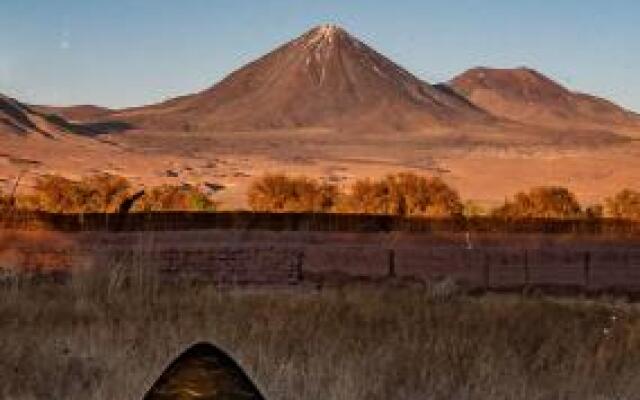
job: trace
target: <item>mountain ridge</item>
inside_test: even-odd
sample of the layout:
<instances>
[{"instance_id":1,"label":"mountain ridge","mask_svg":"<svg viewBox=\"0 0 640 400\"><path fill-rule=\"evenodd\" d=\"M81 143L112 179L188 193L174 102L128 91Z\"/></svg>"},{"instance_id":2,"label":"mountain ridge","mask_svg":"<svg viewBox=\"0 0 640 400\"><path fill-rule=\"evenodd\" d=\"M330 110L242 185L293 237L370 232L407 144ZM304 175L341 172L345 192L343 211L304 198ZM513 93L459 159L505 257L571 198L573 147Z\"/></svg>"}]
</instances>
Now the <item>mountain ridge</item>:
<instances>
[{"instance_id":1,"label":"mountain ridge","mask_svg":"<svg viewBox=\"0 0 640 400\"><path fill-rule=\"evenodd\" d=\"M524 67L514 68L499 68L478 67L467 70L447 83L455 90L476 105L499 117L527 124L549 128L605 130L624 133L637 132L640 136L640 115L603 98L571 90L536 70Z\"/></svg>"},{"instance_id":2,"label":"mountain ridge","mask_svg":"<svg viewBox=\"0 0 640 400\"><path fill-rule=\"evenodd\" d=\"M500 68L481 67L471 68L443 84L429 84L336 25L327 24L316 27L236 70L210 87L196 93L184 95L153 104L117 110L88 105L65 107L33 106L34 110L47 114L54 113L74 123L95 123L86 126L103 133L118 132L129 129L161 131L250 131L322 128L343 131L403 131L428 132L442 129L478 127L502 130L538 129L542 135L580 135L586 133L593 137L619 134L633 138L640 138L640 115L603 98L573 91L532 68Z\"/></svg>"},{"instance_id":3,"label":"mountain ridge","mask_svg":"<svg viewBox=\"0 0 640 400\"><path fill-rule=\"evenodd\" d=\"M58 115L44 113L5 95L0 94L0 134L5 135L24 136L33 135L37 135L48 138L54 138L70 134L82 134L87 133L84 129L69 122Z\"/></svg>"},{"instance_id":4,"label":"mountain ridge","mask_svg":"<svg viewBox=\"0 0 640 400\"><path fill-rule=\"evenodd\" d=\"M420 130L425 128L473 123L487 123L492 117L457 94L441 90L421 80L336 25L324 25L311 30L237 70L213 86L198 93L179 97L158 104L124 110L113 114L113 118L122 118L135 125L156 128L171 127L186 130L254 130L316 127L346 130Z\"/></svg>"}]
</instances>

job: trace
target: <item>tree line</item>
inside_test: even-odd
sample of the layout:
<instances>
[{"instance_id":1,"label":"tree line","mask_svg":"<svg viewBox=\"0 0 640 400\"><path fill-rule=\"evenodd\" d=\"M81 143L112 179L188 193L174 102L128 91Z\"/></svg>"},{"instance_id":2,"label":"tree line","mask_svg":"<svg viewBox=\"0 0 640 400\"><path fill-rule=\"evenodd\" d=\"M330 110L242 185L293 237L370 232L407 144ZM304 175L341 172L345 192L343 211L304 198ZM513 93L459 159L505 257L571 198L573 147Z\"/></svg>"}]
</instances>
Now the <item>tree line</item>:
<instances>
[{"instance_id":1,"label":"tree line","mask_svg":"<svg viewBox=\"0 0 640 400\"><path fill-rule=\"evenodd\" d=\"M602 204L583 206L568 188L555 186L536 187L524 192L518 192L498 207L487 209L472 201L463 201L458 192L440 178L403 172L376 179L366 178L357 180L347 187L340 186L309 177L268 174L254 180L248 189L247 200L250 209L257 212L301 212L377 214L442 218L462 216L488 216L504 218L541 218L564 219L599 218L605 217L640 220L640 191L625 189L605 199ZM175 211L215 211L219 204L200 188L190 185L161 185L141 190L124 177L103 173L75 180L55 175L45 175L37 178L31 192L15 196L0 193L0 209L6 208L57 213L97 213Z\"/></svg>"},{"instance_id":2,"label":"tree line","mask_svg":"<svg viewBox=\"0 0 640 400\"><path fill-rule=\"evenodd\" d=\"M28 194L22 194L11 198L7 195L0 196L0 207L31 211L41 211L55 213L100 213L168 211L200 211L215 210L217 204L198 188L188 185L163 185L142 189L137 188L126 178L106 173L102 173L76 180L69 179L58 175L45 175L37 178L32 191Z\"/></svg>"},{"instance_id":3,"label":"tree line","mask_svg":"<svg viewBox=\"0 0 640 400\"><path fill-rule=\"evenodd\" d=\"M437 177L426 177L411 173L396 173L377 179L368 178L357 180L348 188L341 188L307 177L292 177L284 175L266 175L252 183L248 192L248 203L252 210L264 212L335 212L429 217L440 218L459 216L488 216L504 218L539 218L562 219L598 218L606 217L640 220L640 191L625 189L599 204L582 206L575 195L566 187L550 186L535 187L525 192L519 192L499 206L488 210L472 201L463 201L456 190Z\"/></svg>"}]
</instances>

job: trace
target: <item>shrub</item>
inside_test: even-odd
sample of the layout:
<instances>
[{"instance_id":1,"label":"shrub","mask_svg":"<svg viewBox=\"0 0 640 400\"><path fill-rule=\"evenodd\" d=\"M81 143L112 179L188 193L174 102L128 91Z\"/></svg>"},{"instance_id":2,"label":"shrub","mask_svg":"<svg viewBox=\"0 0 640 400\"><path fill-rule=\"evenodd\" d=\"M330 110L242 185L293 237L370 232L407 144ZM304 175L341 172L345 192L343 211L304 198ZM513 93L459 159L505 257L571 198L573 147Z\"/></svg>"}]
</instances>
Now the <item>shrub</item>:
<instances>
[{"instance_id":1,"label":"shrub","mask_svg":"<svg viewBox=\"0 0 640 400\"><path fill-rule=\"evenodd\" d=\"M266 175L252 183L248 191L248 202L251 209L255 211L266 212L324 212L329 211L333 208L338 192L335 186L320 183L315 180L305 177L288 177L284 175Z\"/></svg>"},{"instance_id":2,"label":"shrub","mask_svg":"<svg viewBox=\"0 0 640 400\"><path fill-rule=\"evenodd\" d=\"M8 196L7 196L0 191L0 213L2 213L10 209L11 207L11 202Z\"/></svg>"},{"instance_id":3,"label":"shrub","mask_svg":"<svg viewBox=\"0 0 640 400\"><path fill-rule=\"evenodd\" d=\"M604 206L601 204L592 204L585 208L585 209L584 213L586 218L594 219L598 219L603 218L605 213L604 210Z\"/></svg>"},{"instance_id":4,"label":"shrub","mask_svg":"<svg viewBox=\"0 0 640 400\"><path fill-rule=\"evenodd\" d=\"M43 211L63 213L84 212L115 212L120 204L131 194L131 185L125 178L108 174L99 174L77 181L55 175L46 175L37 178L34 186L35 198L29 198L29 206Z\"/></svg>"},{"instance_id":5,"label":"shrub","mask_svg":"<svg viewBox=\"0 0 640 400\"><path fill-rule=\"evenodd\" d=\"M475 217L481 217L487 215L487 211L485 207L475 201L471 200L464 201L464 207L463 212L464 216L468 218Z\"/></svg>"},{"instance_id":6,"label":"shrub","mask_svg":"<svg viewBox=\"0 0 640 400\"><path fill-rule=\"evenodd\" d=\"M340 208L345 211L361 213L440 217L448 217L462 214L464 208L457 192L444 183L440 178L434 177L429 178L416 175L412 173L400 173L393 175L389 175L379 180L365 179L356 181L352 186L349 194L343 198L344 203Z\"/></svg>"},{"instance_id":7,"label":"shrub","mask_svg":"<svg viewBox=\"0 0 640 400\"><path fill-rule=\"evenodd\" d=\"M133 205L133 212L168 211L214 211L217 205L205 194L197 188L189 185L179 186L164 185L146 190L143 196Z\"/></svg>"},{"instance_id":8,"label":"shrub","mask_svg":"<svg viewBox=\"0 0 640 400\"><path fill-rule=\"evenodd\" d=\"M4 194L3 190L0 187L0 207L4 206L4 205L8 204L9 200L8 196Z\"/></svg>"},{"instance_id":9,"label":"shrub","mask_svg":"<svg viewBox=\"0 0 640 400\"><path fill-rule=\"evenodd\" d=\"M38 211L38 210L42 211L41 202L40 197L36 194L22 194L16 196L15 201L15 208L19 210L30 211Z\"/></svg>"},{"instance_id":10,"label":"shrub","mask_svg":"<svg viewBox=\"0 0 640 400\"><path fill-rule=\"evenodd\" d=\"M44 211L55 212L81 212L86 211L85 205L87 205L89 194L78 182L56 175L45 175L37 178L35 182L34 189L38 203L35 205L37 209Z\"/></svg>"},{"instance_id":11,"label":"shrub","mask_svg":"<svg viewBox=\"0 0 640 400\"><path fill-rule=\"evenodd\" d=\"M615 195L614 197L606 199L606 211L607 215L616 218L622 218L640 220L640 192L628 189L625 189Z\"/></svg>"},{"instance_id":12,"label":"shrub","mask_svg":"<svg viewBox=\"0 0 640 400\"><path fill-rule=\"evenodd\" d=\"M581 207L573 194L567 188L559 187L537 187L532 189L527 193L521 192L516 194L512 201L506 201L504 205L493 211L494 216L510 218L577 218L582 217Z\"/></svg>"},{"instance_id":13,"label":"shrub","mask_svg":"<svg viewBox=\"0 0 640 400\"><path fill-rule=\"evenodd\" d=\"M91 193L90 199L91 203L87 205L88 208L97 212L113 212L117 211L120 205L125 200L132 194L132 188L130 182L125 178L118 176L107 174L100 174L84 178L80 183L84 188Z\"/></svg>"},{"instance_id":14,"label":"shrub","mask_svg":"<svg viewBox=\"0 0 640 400\"><path fill-rule=\"evenodd\" d=\"M117 212L125 200L130 199L134 192L132 185L126 178L108 174L99 174L77 181L54 175L48 175L37 178L33 195L19 197L18 202L21 208L59 213L93 212L98 213ZM147 190L144 195L133 204L133 211L198 211L215 209L215 204L203 192L191 186L173 186L165 185Z\"/></svg>"}]
</instances>

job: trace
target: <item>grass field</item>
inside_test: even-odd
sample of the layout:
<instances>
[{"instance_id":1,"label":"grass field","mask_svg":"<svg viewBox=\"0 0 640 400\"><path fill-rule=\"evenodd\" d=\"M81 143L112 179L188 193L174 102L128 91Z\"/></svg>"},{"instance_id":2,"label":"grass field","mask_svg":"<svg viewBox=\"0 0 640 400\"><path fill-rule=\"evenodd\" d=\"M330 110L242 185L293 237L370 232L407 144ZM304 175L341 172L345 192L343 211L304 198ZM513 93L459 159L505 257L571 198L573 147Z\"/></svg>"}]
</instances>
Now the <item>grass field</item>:
<instances>
[{"instance_id":1,"label":"grass field","mask_svg":"<svg viewBox=\"0 0 640 400\"><path fill-rule=\"evenodd\" d=\"M636 306L611 300L560 299L493 295L472 298L443 285L424 290L387 287L358 287L320 291L225 291L202 285L163 286L142 271L133 275L128 285L119 284L110 274L89 271L65 285L19 282L4 285L0 292L0 398L13 399L139 399L169 361L191 343L206 340L220 345L236 357L270 400L291 399L323 400L392 399L637 399L640 388L640 313Z\"/></svg>"}]
</instances>

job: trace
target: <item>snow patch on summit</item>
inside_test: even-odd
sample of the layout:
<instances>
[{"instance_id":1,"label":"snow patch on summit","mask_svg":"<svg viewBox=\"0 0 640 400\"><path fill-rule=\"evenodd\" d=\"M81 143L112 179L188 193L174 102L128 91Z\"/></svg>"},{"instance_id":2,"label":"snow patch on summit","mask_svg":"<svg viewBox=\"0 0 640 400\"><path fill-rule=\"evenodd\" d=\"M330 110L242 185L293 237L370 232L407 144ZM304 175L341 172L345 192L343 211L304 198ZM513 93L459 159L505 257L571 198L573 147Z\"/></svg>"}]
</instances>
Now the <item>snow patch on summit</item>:
<instances>
[{"instance_id":1,"label":"snow patch on summit","mask_svg":"<svg viewBox=\"0 0 640 400\"><path fill-rule=\"evenodd\" d=\"M322 25L314 30L304 45L305 48L312 48L310 47L320 48L324 47L326 44L331 45L334 43L336 36L340 33L340 28L334 25Z\"/></svg>"}]
</instances>

